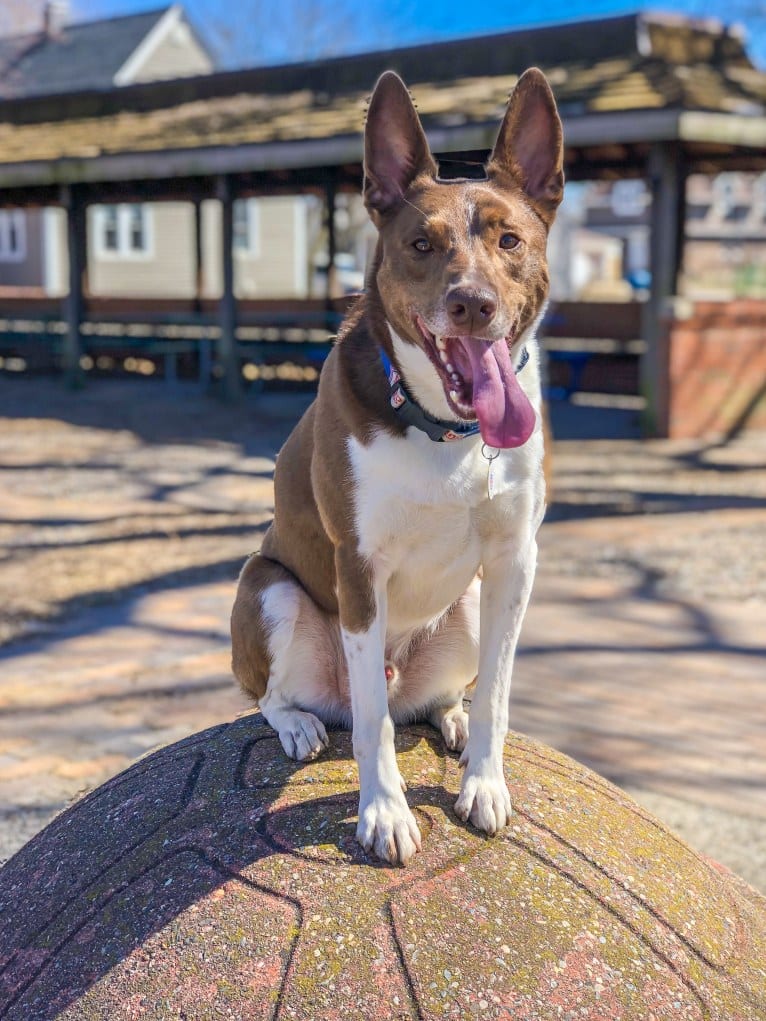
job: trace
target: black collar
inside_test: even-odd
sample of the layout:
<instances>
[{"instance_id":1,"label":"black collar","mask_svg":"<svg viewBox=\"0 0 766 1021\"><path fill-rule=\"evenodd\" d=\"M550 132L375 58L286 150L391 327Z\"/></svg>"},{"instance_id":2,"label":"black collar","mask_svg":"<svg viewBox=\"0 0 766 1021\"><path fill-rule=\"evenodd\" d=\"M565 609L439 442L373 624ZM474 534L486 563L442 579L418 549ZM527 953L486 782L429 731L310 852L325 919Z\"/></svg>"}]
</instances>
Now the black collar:
<instances>
[{"instance_id":1,"label":"black collar","mask_svg":"<svg viewBox=\"0 0 766 1021\"><path fill-rule=\"evenodd\" d=\"M388 379L390 391L390 403L398 418L407 426L412 426L424 432L435 442L449 442L477 435L480 430L478 422L447 421L430 416L409 394L400 375L391 362L384 350L380 347L380 358ZM518 366L514 369L517 375L529 361L529 351L523 346Z\"/></svg>"}]
</instances>

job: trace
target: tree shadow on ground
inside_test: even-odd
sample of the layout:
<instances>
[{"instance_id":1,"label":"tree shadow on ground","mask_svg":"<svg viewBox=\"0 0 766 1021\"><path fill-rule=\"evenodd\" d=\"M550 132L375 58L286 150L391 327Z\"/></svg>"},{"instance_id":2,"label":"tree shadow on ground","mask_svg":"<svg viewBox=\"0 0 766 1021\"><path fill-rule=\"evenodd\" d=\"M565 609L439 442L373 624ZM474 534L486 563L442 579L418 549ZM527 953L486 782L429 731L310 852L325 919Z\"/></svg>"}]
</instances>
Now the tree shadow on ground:
<instances>
[{"instance_id":1,"label":"tree shadow on ground","mask_svg":"<svg viewBox=\"0 0 766 1021\"><path fill-rule=\"evenodd\" d=\"M201 393L192 385L169 388L156 381L100 381L82 390L69 390L58 380L23 379L11 381L0 379L0 405L2 417L16 420L51 419L76 427L109 431L129 431L147 444L200 443L233 443L241 446L246 455L274 456L294 424L313 400L314 394L298 392L244 393L238 402L226 402L219 398Z\"/></svg>"}]
</instances>

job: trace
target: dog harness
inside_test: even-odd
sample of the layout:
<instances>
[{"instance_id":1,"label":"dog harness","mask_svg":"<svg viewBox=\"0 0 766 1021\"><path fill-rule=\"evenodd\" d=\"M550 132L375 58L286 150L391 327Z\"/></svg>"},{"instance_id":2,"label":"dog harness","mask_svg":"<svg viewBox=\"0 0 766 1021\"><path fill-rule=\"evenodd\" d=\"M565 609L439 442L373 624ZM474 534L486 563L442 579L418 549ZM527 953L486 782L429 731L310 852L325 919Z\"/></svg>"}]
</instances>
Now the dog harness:
<instances>
[{"instance_id":1,"label":"dog harness","mask_svg":"<svg viewBox=\"0 0 766 1021\"><path fill-rule=\"evenodd\" d=\"M390 404L399 419L405 424L419 429L427 434L434 442L448 442L473 436L479 433L480 429L478 422L469 423L442 420L429 415L412 397L407 390L401 377L392 364L385 351L380 347L380 358L389 383L390 393ZM516 376L522 370L529 360L529 351L523 346L519 362L515 369Z\"/></svg>"}]
</instances>

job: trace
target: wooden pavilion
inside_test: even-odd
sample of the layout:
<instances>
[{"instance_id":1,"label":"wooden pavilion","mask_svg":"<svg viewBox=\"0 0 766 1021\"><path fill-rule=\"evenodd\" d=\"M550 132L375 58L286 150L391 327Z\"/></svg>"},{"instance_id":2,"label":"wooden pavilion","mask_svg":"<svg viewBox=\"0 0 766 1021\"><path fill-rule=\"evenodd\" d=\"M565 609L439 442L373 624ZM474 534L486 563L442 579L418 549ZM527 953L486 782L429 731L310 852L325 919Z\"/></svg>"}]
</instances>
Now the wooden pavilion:
<instances>
[{"instance_id":1,"label":"wooden pavilion","mask_svg":"<svg viewBox=\"0 0 766 1021\"><path fill-rule=\"evenodd\" d=\"M388 67L398 70L412 89L433 150L451 158L482 159L490 148L508 96L518 75L529 65L541 66L553 86L564 124L568 179L645 177L651 185L651 293L641 312L641 389L647 400L647 429L661 435L686 432L676 387L698 369L693 358L675 352L703 342L705 312L674 301L684 246L685 179L691 173L714 174L724 170L766 170L766 74L752 65L739 34L716 23L652 14L632 14L301 64L251 69L116 88L0 101L0 204L8 206L61 205L67 210L70 289L63 311L65 321L64 364L69 376L78 375L82 350L81 326L96 307L87 297L85 212L89 203L189 200L198 212L203 198L218 198L222 204L223 293L216 310L221 333L216 356L229 392L236 392L241 377L236 328L240 311L233 290L233 200L242 196L315 192L326 198L331 263L333 255L333 208L338 192L360 188L365 101L378 74ZM766 303L751 301L715 310L716 330L742 324L756 353L766 321ZM764 363L742 382L728 419L706 418L708 426L725 429L748 408L755 415L763 402ZM188 315L200 310L200 301L189 304Z\"/></svg>"}]
</instances>

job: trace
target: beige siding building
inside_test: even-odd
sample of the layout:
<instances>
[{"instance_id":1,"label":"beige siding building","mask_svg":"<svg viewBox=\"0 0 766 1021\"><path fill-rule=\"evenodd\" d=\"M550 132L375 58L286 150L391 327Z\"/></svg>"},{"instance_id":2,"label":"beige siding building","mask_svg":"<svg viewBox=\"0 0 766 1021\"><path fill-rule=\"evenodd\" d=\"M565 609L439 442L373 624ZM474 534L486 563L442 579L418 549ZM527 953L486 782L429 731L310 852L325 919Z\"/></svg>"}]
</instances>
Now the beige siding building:
<instances>
[{"instance_id":1,"label":"beige siding building","mask_svg":"<svg viewBox=\"0 0 766 1021\"><path fill-rule=\"evenodd\" d=\"M88 209L88 290L93 296L186 298L196 296L197 281L194 207L187 201L137 204L95 205ZM280 197L236 202L234 230L235 290L239 297L306 297L310 283L308 232L308 197ZM113 76L115 85L209 73L213 68L211 57L197 38L179 5L172 5L154 23ZM68 277L63 214L59 209L28 214L30 238L36 238L38 263L46 271L33 273L46 293L55 297L66 293ZM201 205L201 296L215 298L221 294L221 213L218 201L208 200ZM18 285L34 269L31 258L27 266L17 266L14 283Z\"/></svg>"},{"instance_id":2,"label":"beige siding building","mask_svg":"<svg viewBox=\"0 0 766 1021\"><path fill-rule=\"evenodd\" d=\"M30 95L123 86L145 81L203 75L215 70L213 58L193 29L180 5L175 4L163 10L98 22L68 24L66 5L59 0L46 6L45 19L39 31L20 38L0 40L0 98L21 93ZM195 297L197 281L194 207L188 201L91 206L88 211L88 290L93 295L123 297ZM305 196L241 200L235 204L235 290L239 297L306 297L312 278L308 240L311 199ZM0 210L0 290L41 292L53 296L63 296L69 287L64 211L54 207L36 210ZM221 215L219 203L211 199L202 204L202 296L217 297L221 292ZM3 79L3 48L31 55L14 63L13 78ZM67 56L76 42L78 52L93 52L93 63L86 66L67 66Z\"/></svg>"},{"instance_id":3,"label":"beige siding building","mask_svg":"<svg viewBox=\"0 0 766 1021\"><path fill-rule=\"evenodd\" d=\"M243 298L276 297L307 297L310 285L309 254L309 210L312 200L308 197L281 196L277 197L241 200L234 204L234 286L237 296ZM217 202L203 202L203 291L208 296L218 296L222 290L220 243L221 236L220 207Z\"/></svg>"},{"instance_id":4,"label":"beige siding building","mask_svg":"<svg viewBox=\"0 0 766 1021\"><path fill-rule=\"evenodd\" d=\"M88 217L89 250L88 277L90 294L103 296L190 298L196 295L195 234L194 208L190 203L167 202L137 205L91 206ZM242 200L235 203L234 233L235 293L242 298L273 297L306 297L310 279L308 235L309 197L275 197ZM202 296L214 298L221 294L221 208L216 200L202 202Z\"/></svg>"}]
</instances>

